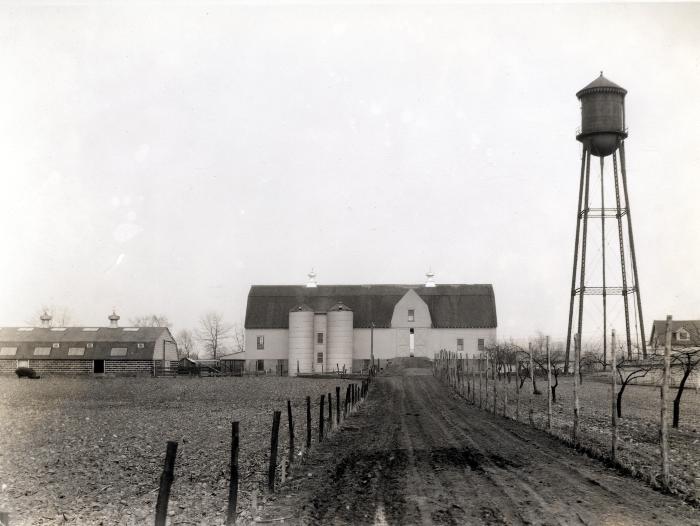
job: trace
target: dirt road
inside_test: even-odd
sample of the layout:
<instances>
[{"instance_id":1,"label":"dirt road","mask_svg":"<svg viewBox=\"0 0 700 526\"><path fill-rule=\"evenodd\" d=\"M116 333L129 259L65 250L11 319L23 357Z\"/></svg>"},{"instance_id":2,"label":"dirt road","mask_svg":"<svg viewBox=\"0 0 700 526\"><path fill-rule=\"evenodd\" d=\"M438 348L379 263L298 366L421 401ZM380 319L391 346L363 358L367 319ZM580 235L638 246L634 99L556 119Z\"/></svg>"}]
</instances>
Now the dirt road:
<instances>
[{"instance_id":1,"label":"dirt road","mask_svg":"<svg viewBox=\"0 0 700 526\"><path fill-rule=\"evenodd\" d=\"M362 410L347 421L347 429L332 436L311 457L303 472L297 469L297 478L289 481L284 492L266 515L294 517L291 522L306 524L553 524L658 525L700 524L700 512L677 500L654 491L638 481L623 477L599 463L573 451L540 431L478 410L453 395L424 368L397 368L373 383L371 396Z\"/></svg>"}]
</instances>

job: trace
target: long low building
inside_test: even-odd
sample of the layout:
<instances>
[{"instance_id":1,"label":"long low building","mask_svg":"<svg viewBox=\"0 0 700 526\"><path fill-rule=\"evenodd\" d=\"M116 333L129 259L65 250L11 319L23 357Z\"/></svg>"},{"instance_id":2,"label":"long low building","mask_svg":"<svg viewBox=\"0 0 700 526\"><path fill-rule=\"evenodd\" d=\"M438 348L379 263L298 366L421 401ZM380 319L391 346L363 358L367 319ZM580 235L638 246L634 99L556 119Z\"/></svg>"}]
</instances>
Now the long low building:
<instances>
[{"instance_id":1,"label":"long low building","mask_svg":"<svg viewBox=\"0 0 700 526\"><path fill-rule=\"evenodd\" d=\"M382 360L403 356L432 356L441 349L462 352L471 357L495 340L497 335L497 319L494 293L492 285L471 285L467 284L435 285L430 278L426 284L390 285L316 285L313 281L305 286L251 286L248 297L245 324L245 358L247 371L286 371L290 374L341 371L351 372L368 368L371 357Z\"/></svg>"},{"instance_id":2,"label":"long low building","mask_svg":"<svg viewBox=\"0 0 700 526\"><path fill-rule=\"evenodd\" d=\"M0 373L13 373L17 367L31 367L41 375L49 374L148 375L166 374L177 369L177 349L175 341L167 327L118 327L119 316L113 314L109 317L110 327L49 327L50 318L43 317L44 327L0 327Z\"/></svg>"}]
</instances>

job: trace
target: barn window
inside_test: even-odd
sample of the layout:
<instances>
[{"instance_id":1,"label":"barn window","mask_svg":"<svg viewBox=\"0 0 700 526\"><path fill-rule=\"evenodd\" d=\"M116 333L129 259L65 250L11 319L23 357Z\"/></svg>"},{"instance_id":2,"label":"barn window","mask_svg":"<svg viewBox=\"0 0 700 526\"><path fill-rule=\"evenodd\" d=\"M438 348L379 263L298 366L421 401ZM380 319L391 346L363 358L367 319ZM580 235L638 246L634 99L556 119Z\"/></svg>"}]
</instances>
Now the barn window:
<instances>
[{"instance_id":1,"label":"barn window","mask_svg":"<svg viewBox=\"0 0 700 526\"><path fill-rule=\"evenodd\" d=\"M410 322L414 322L415 320L415 310L413 309L409 309L408 312L408 321Z\"/></svg>"},{"instance_id":2,"label":"barn window","mask_svg":"<svg viewBox=\"0 0 700 526\"><path fill-rule=\"evenodd\" d=\"M485 348L484 340L485 339L482 338L478 339L478 349L479 351L483 351Z\"/></svg>"},{"instance_id":3,"label":"barn window","mask_svg":"<svg viewBox=\"0 0 700 526\"><path fill-rule=\"evenodd\" d=\"M257 336L257 350L264 350L264 336Z\"/></svg>"},{"instance_id":4,"label":"barn window","mask_svg":"<svg viewBox=\"0 0 700 526\"><path fill-rule=\"evenodd\" d=\"M319 344L323 344L324 342L324 333L317 333L317 343Z\"/></svg>"},{"instance_id":5,"label":"barn window","mask_svg":"<svg viewBox=\"0 0 700 526\"><path fill-rule=\"evenodd\" d=\"M323 362L323 352L319 352L318 354L317 352L317 363L322 364Z\"/></svg>"},{"instance_id":6,"label":"barn window","mask_svg":"<svg viewBox=\"0 0 700 526\"><path fill-rule=\"evenodd\" d=\"M144 343L138 343L137 346L138 349L143 349L144 347Z\"/></svg>"},{"instance_id":7,"label":"barn window","mask_svg":"<svg viewBox=\"0 0 700 526\"><path fill-rule=\"evenodd\" d=\"M52 346L52 348L58 348L60 347L60 343L53 343Z\"/></svg>"},{"instance_id":8,"label":"barn window","mask_svg":"<svg viewBox=\"0 0 700 526\"><path fill-rule=\"evenodd\" d=\"M17 362L17 366L20 367L29 367L29 360L18 360Z\"/></svg>"},{"instance_id":9,"label":"barn window","mask_svg":"<svg viewBox=\"0 0 700 526\"><path fill-rule=\"evenodd\" d=\"M51 348L49 347L36 347L34 350L34 355L41 356L49 356L50 354Z\"/></svg>"},{"instance_id":10,"label":"barn window","mask_svg":"<svg viewBox=\"0 0 700 526\"><path fill-rule=\"evenodd\" d=\"M464 340L462 339L457 339L457 351L459 352L463 352L464 350Z\"/></svg>"},{"instance_id":11,"label":"barn window","mask_svg":"<svg viewBox=\"0 0 700 526\"><path fill-rule=\"evenodd\" d=\"M110 355L113 356L126 356L127 354L127 348L112 348L111 351Z\"/></svg>"},{"instance_id":12,"label":"barn window","mask_svg":"<svg viewBox=\"0 0 700 526\"><path fill-rule=\"evenodd\" d=\"M4 347L0 348L0 356L12 356L16 355L17 347Z\"/></svg>"},{"instance_id":13,"label":"barn window","mask_svg":"<svg viewBox=\"0 0 700 526\"><path fill-rule=\"evenodd\" d=\"M677 340L682 341L689 341L690 337L689 333L684 329L680 329L677 333Z\"/></svg>"},{"instance_id":14,"label":"barn window","mask_svg":"<svg viewBox=\"0 0 700 526\"><path fill-rule=\"evenodd\" d=\"M93 348L93 345L95 344L91 343L87 343L86 346L88 348Z\"/></svg>"},{"instance_id":15,"label":"barn window","mask_svg":"<svg viewBox=\"0 0 700 526\"><path fill-rule=\"evenodd\" d=\"M71 356L83 356L84 354L85 349L82 347L72 347L68 349L68 355Z\"/></svg>"},{"instance_id":16,"label":"barn window","mask_svg":"<svg viewBox=\"0 0 700 526\"><path fill-rule=\"evenodd\" d=\"M18 331L29 332L27 331L31 331L34 329L31 327L21 327L23 328L19 328Z\"/></svg>"}]
</instances>

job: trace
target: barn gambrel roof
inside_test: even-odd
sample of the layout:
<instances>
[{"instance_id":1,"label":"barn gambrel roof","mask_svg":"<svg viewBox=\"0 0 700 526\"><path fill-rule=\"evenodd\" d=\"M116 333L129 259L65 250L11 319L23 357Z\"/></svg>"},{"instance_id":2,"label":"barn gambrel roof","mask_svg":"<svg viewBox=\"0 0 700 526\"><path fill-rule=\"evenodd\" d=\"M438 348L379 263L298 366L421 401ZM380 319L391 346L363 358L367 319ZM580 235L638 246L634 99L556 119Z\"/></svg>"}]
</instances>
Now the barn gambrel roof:
<instances>
[{"instance_id":1,"label":"barn gambrel roof","mask_svg":"<svg viewBox=\"0 0 700 526\"><path fill-rule=\"evenodd\" d=\"M414 290L428 306L434 328L497 328L497 319L493 287L489 284L448 284L426 287L421 284L393 285L321 285L316 287L255 285L249 290L245 323L245 329L288 329L288 311L300 304L307 305L317 312L326 312L338 302L346 304L353 312L354 328L369 328L373 322L377 328L390 327L395 305L410 290Z\"/></svg>"},{"instance_id":2,"label":"barn gambrel roof","mask_svg":"<svg viewBox=\"0 0 700 526\"><path fill-rule=\"evenodd\" d=\"M141 327L137 328L121 327L117 328L107 327L77 327L55 328L31 327L2 327L0 331L0 359L106 359L153 360L156 343L162 338L173 341L168 327ZM51 348L49 354L45 356L35 354L35 348ZM126 349L126 354L122 356L112 354L112 348ZM84 349L83 354L71 354L69 349L80 349ZM13 355L7 349L16 348ZM53 344L60 344L56 349ZM86 344L92 344L91 348Z\"/></svg>"}]
</instances>

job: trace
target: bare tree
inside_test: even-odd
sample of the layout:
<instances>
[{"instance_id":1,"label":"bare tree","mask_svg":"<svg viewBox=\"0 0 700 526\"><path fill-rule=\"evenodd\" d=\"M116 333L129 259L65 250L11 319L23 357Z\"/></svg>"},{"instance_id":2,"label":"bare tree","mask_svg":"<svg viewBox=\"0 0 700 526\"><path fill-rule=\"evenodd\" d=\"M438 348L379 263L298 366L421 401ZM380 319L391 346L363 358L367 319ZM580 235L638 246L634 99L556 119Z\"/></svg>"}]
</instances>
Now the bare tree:
<instances>
[{"instance_id":1,"label":"bare tree","mask_svg":"<svg viewBox=\"0 0 700 526\"><path fill-rule=\"evenodd\" d=\"M235 353L241 353L245 351L245 333L244 328L242 324L237 324L232 329L233 351Z\"/></svg>"},{"instance_id":2,"label":"bare tree","mask_svg":"<svg viewBox=\"0 0 700 526\"><path fill-rule=\"evenodd\" d=\"M627 358L621 358L616 364L616 366L620 381L620 388L617 394L617 417L622 419L622 402L623 394L627 386L634 380L645 377L648 373L659 366L658 356L650 354L646 360L638 360L634 361ZM624 356L621 344L619 347L620 356Z\"/></svg>"},{"instance_id":3,"label":"bare tree","mask_svg":"<svg viewBox=\"0 0 700 526\"><path fill-rule=\"evenodd\" d=\"M700 348L696 348L680 349L672 348L672 354L671 359L672 367L676 367L681 369L682 375L673 404L673 421L672 425L675 429L679 427L680 409L680 404L683 392L688 378L693 371L700 363Z\"/></svg>"},{"instance_id":4,"label":"bare tree","mask_svg":"<svg viewBox=\"0 0 700 526\"><path fill-rule=\"evenodd\" d=\"M42 326L43 322L42 317L49 316L48 325L50 327L66 327L72 323L72 313L68 307L60 305L51 304L49 305L44 305L37 311L34 314L27 322L28 325L33 326Z\"/></svg>"},{"instance_id":5,"label":"bare tree","mask_svg":"<svg viewBox=\"0 0 700 526\"><path fill-rule=\"evenodd\" d=\"M176 338L178 350L178 359L184 358L197 359L198 357L198 353L195 347L193 336L191 331L187 329L183 329L178 332L175 338Z\"/></svg>"},{"instance_id":6,"label":"bare tree","mask_svg":"<svg viewBox=\"0 0 700 526\"><path fill-rule=\"evenodd\" d=\"M171 325L167 317L163 315L152 314L148 315L145 315L134 318L129 318L129 323L134 327L170 327Z\"/></svg>"},{"instance_id":7,"label":"bare tree","mask_svg":"<svg viewBox=\"0 0 700 526\"><path fill-rule=\"evenodd\" d=\"M230 336L234 325L224 322L222 313L211 311L200 317L199 327L196 331L196 338L203 344L206 354L216 360L220 352L224 350L224 343Z\"/></svg>"},{"instance_id":8,"label":"bare tree","mask_svg":"<svg viewBox=\"0 0 700 526\"><path fill-rule=\"evenodd\" d=\"M553 344L550 348L550 362L551 374L555 382L551 386L551 395L552 403L556 403L556 390L558 386L558 377L563 371L565 354L561 344L557 345ZM540 353L536 353L534 359L537 366L547 375L546 358L546 353L544 356Z\"/></svg>"}]
</instances>

